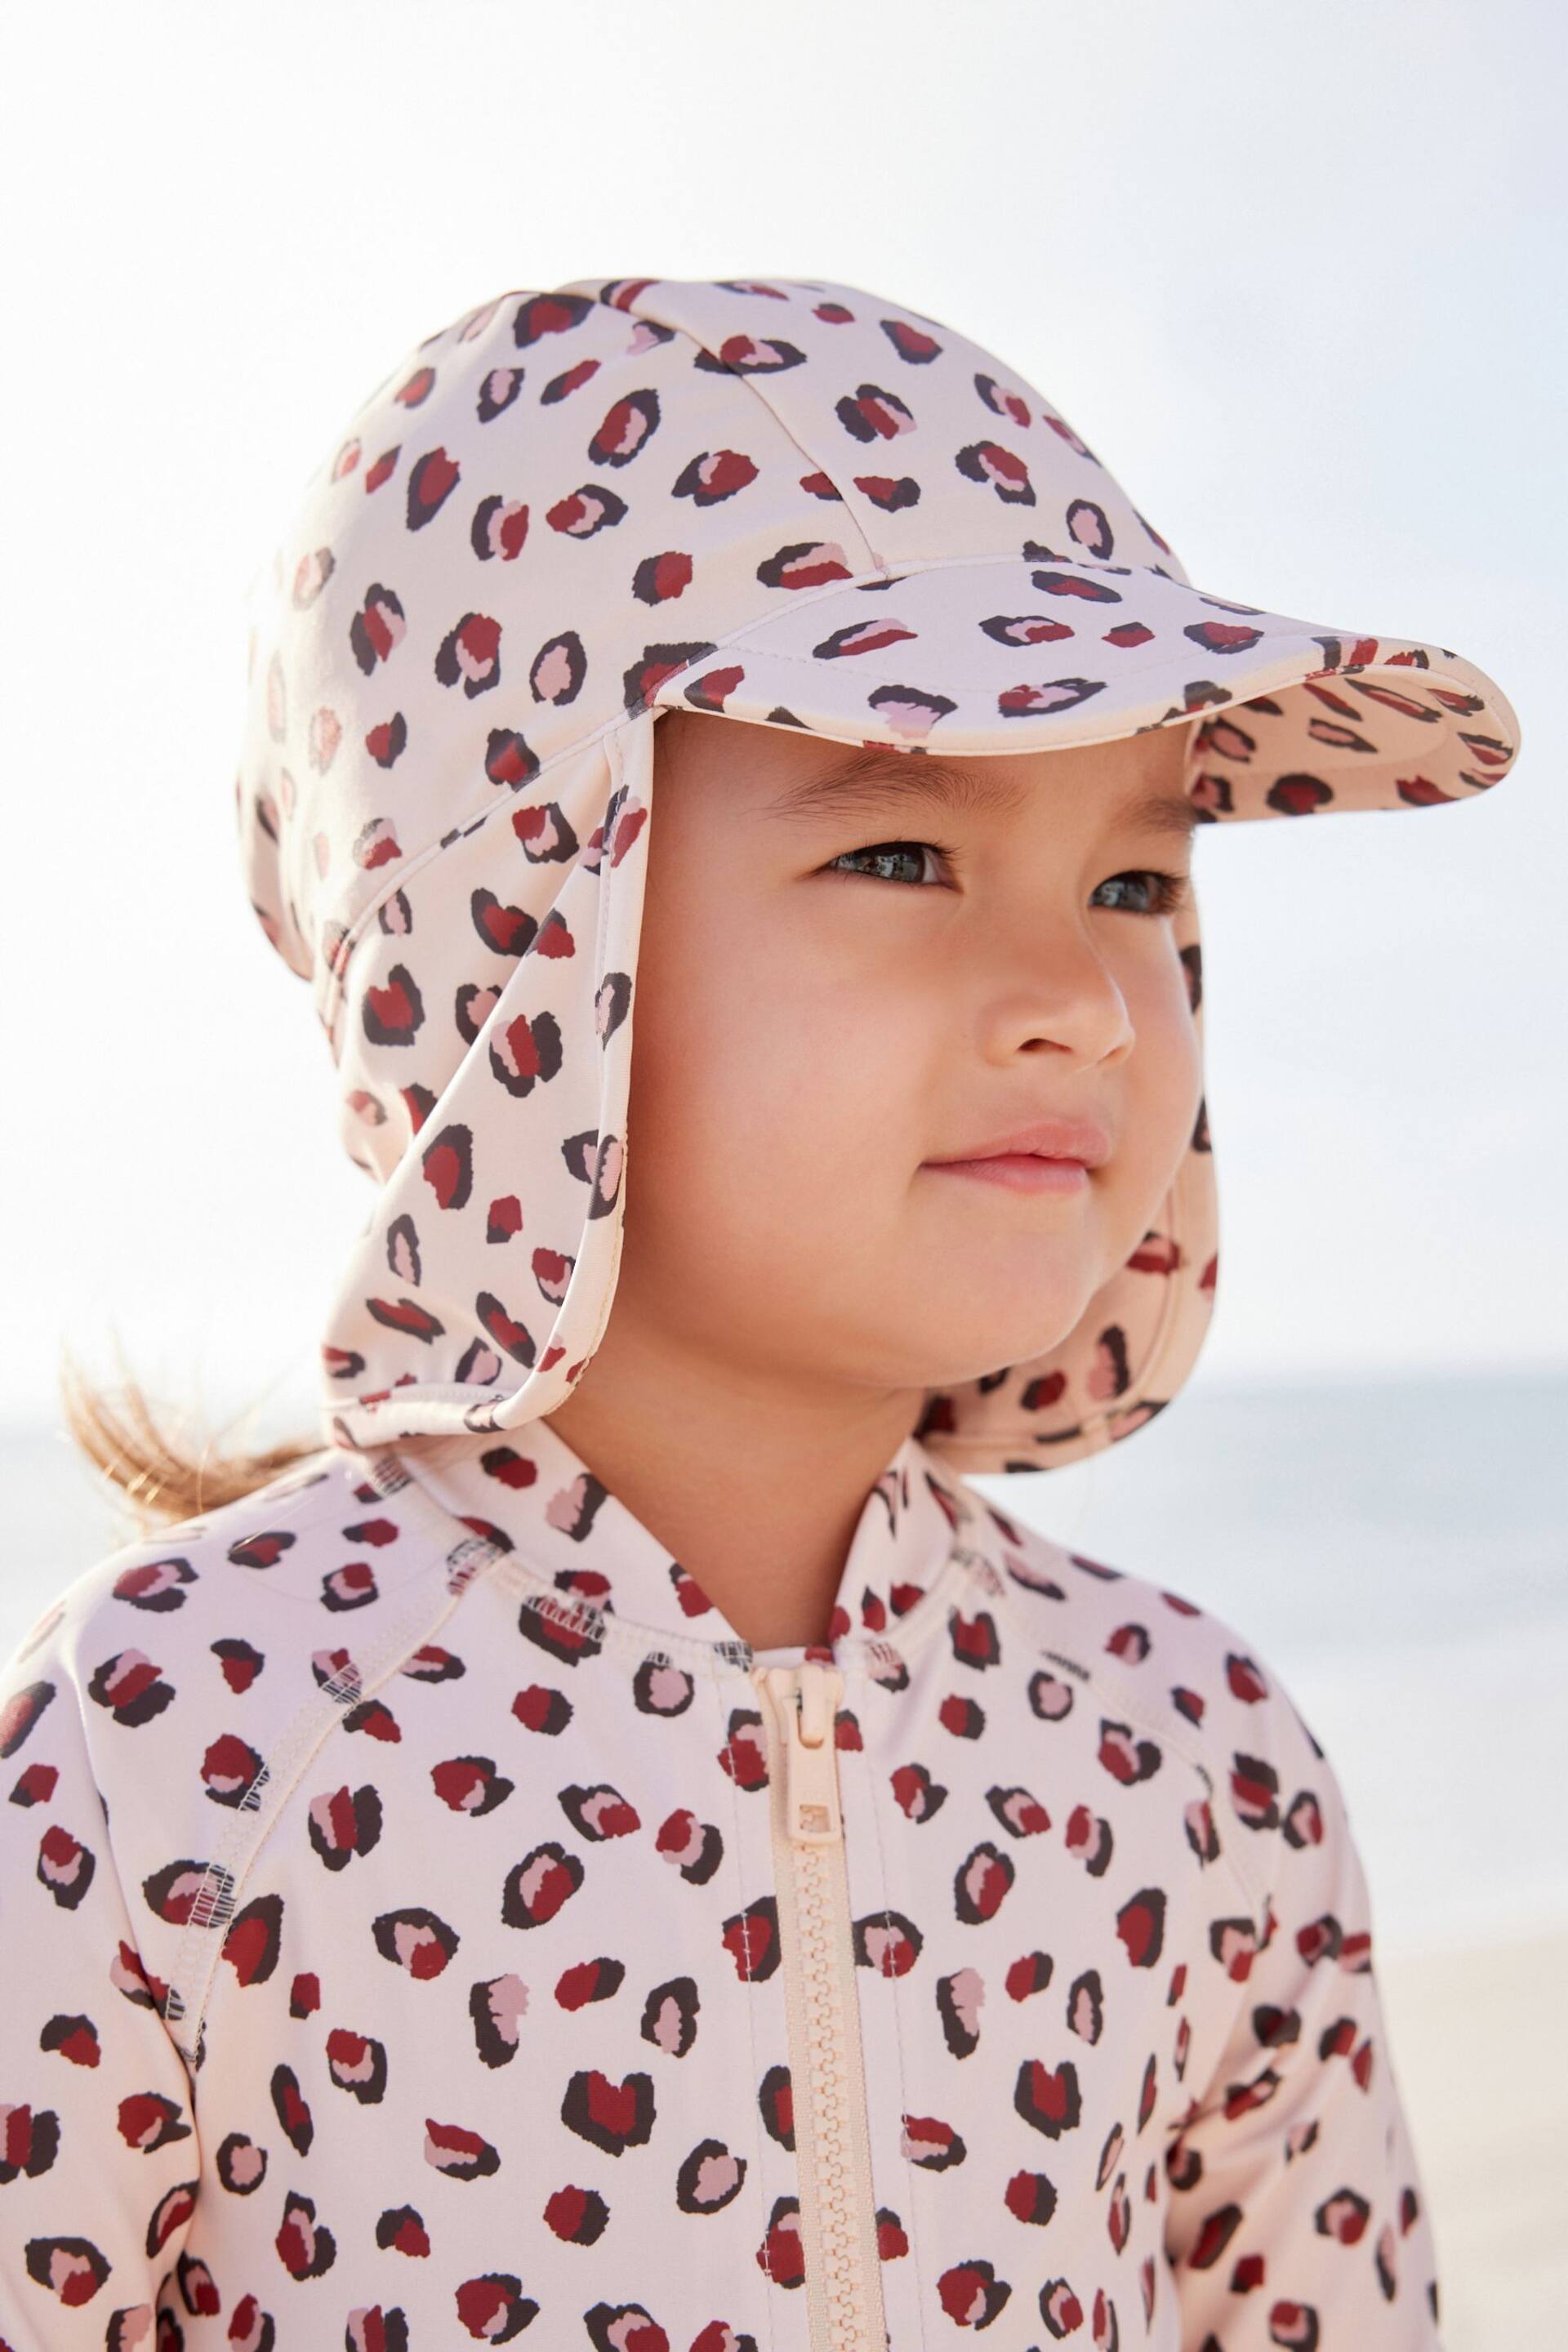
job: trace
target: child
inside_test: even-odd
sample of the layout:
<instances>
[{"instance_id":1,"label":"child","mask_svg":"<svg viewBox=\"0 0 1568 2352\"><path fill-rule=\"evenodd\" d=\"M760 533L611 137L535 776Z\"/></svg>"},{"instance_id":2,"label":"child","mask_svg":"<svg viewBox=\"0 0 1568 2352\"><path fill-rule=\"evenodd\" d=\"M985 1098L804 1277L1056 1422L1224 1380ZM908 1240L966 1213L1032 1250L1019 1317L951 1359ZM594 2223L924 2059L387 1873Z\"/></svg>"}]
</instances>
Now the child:
<instances>
[{"instance_id":1,"label":"child","mask_svg":"<svg viewBox=\"0 0 1568 2352\"><path fill-rule=\"evenodd\" d=\"M911 2352L954 2344L1426 2352L1438 2343L1434 2247L1378 2004L1364 1878L1333 1769L1243 1632L994 1509L965 1475L1047 1469L1126 1440L1173 1400L1198 1354L1215 1293L1215 1194L1201 1069L1201 948L1188 860L1197 824L1435 804L1482 793L1513 760L1519 723L1496 685L1447 649L1285 617L1200 591L1067 422L1014 370L932 320L838 284L628 280L505 296L419 343L353 419L259 586L237 814L252 903L328 1031L348 1148L377 1192L326 1323L322 1441L255 1490L109 1557L60 1595L5 1669L0 2338L16 2352L125 2346L430 2352L466 2340L625 2352Z\"/></svg>"}]
</instances>

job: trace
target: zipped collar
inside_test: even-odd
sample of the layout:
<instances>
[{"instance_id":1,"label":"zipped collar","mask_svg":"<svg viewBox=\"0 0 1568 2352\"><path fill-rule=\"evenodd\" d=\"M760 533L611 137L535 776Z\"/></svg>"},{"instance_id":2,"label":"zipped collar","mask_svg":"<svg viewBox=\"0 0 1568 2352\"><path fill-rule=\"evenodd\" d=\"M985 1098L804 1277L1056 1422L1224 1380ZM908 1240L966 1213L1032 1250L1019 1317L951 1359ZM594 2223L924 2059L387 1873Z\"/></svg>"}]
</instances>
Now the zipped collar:
<instances>
[{"instance_id":1,"label":"zipped collar","mask_svg":"<svg viewBox=\"0 0 1568 2352\"><path fill-rule=\"evenodd\" d=\"M840 1574L827 1644L754 1651L669 1549L617 1496L547 1421L537 1419L517 1433L401 1440L367 1456L378 1481L405 1474L444 1510L552 1588L563 1602L581 1601L609 1613L619 1626L682 1646L704 1643L739 1663L833 1655L844 1643L897 1639L899 1625L933 1589L951 1558L984 1515L979 1502L912 1433L900 1445L866 1496Z\"/></svg>"}]
</instances>

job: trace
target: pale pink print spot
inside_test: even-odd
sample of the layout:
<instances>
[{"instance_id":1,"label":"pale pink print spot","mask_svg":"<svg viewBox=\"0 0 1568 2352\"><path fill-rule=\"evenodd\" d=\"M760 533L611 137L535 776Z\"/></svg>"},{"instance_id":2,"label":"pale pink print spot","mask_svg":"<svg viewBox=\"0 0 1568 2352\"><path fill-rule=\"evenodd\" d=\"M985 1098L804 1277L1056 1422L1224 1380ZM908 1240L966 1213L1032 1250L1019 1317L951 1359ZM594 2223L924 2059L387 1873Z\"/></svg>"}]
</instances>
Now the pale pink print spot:
<instances>
[{"instance_id":1,"label":"pale pink print spot","mask_svg":"<svg viewBox=\"0 0 1568 2352\"><path fill-rule=\"evenodd\" d=\"M986 2000L986 1989L983 1976L975 1969L967 1967L955 1971L948 1981L948 1990L953 2008L971 2035L977 2035L981 2029L980 2012Z\"/></svg>"},{"instance_id":2,"label":"pale pink print spot","mask_svg":"<svg viewBox=\"0 0 1568 2352\"><path fill-rule=\"evenodd\" d=\"M342 730L335 712L327 707L321 707L312 716L309 729L308 746L309 765L318 773L323 773L331 767L341 742Z\"/></svg>"},{"instance_id":3,"label":"pale pink print spot","mask_svg":"<svg viewBox=\"0 0 1568 2352\"><path fill-rule=\"evenodd\" d=\"M690 2189L691 2201L697 2208L716 2207L734 2192L742 2178L741 2168L732 2154L727 2151L705 2157L699 2167Z\"/></svg>"},{"instance_id":4,"label":"pale pink print spot","mask_svg":"<svg viewBox=\"0 0 1568 2352\"><path fill-rule=\"evenodd\" d=\"M570 1486L557 1491L546 1505L545 1515L548 1525L568 1535L575 1535L584 1527L588 1497L588 1479L585 1475L573 1481Z\"/></svg>"},{"instance_id":5,"label":"pale pink print spot","mask_svg":"<svg viewBox=\"0 0 1568 2352\"><path fill-rule=\"evenodd\" d=\"M532 681L535 694L542 700L553 703L562 699L573 690L574 665L565 647L558 644L545 653L533 669Z\"/></svg>"},{"instance_id":6,"label":"pale pink print spot","mask_svg":"<svg viewBox=\"0 0 1568 2352\"><path fill-rule=\"evenodd\" d=\"M672 2055L679 2055L687 2038L686 2022L679 2005L671 1996L666 1996L658 2005L649 2020L647 2031L649 2041L656 2047Z\"/></svg>"},{"instance_id":7,"label":"pale pink print spot","mask_svg":"<svg viewBox=\"0 0 1568 2352\"><path fill-rule=\"evenodd\" d=\"M527 2013L530 1999L528 1987L519 1976L508 1973L493 1979L484 1988L486 2007L492 2022L508 2038L515 2040L518 2021Z\"/></svg>"},{"instance_id":8,"label":"pale pink print spot","mask_svg":"<svg viewBox=\"0 0 1568 2352\"><path fill-rule=\"evenodd\" d=\"M687 1697L689 1679L677 1665L648 1665L648 1705L662 1715L672 1715Z\"/></svg>"},{"instance_id":9,"label":"pale pink print spot","mask_svg":"<svg viewBox=\"0 0 1568 2352\"><path fill-rule=\"evenodd\" d=\"M933 703L912 694L886 688L879 697L876 707L879 715L891 732L902 740L922 741L929 736L938 719L944 714Z\"/></svg>"}]
</instances>

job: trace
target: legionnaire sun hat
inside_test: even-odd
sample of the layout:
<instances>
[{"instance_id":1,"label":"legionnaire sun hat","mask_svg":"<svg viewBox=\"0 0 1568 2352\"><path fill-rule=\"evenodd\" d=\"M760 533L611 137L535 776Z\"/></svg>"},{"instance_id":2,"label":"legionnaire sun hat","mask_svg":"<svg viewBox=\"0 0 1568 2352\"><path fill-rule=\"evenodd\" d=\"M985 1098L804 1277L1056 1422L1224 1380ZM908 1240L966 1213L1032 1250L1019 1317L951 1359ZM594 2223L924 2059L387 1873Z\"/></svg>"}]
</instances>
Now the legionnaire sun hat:
<instances>
[{"instance_id":1,"label":"legionnaire sun hat","mask_svg":"<svg viewBox=\"0 0 1568 2352\"><path fill-rule=\"evenodd\" d=\"M614 1296L630 1169L626 1114L657 719L674 707L911 753L972 756L1071 748L1192 720L1184 788L1207 823L1436 807L1488 792L1516 758L1520 723L1498 685L1451 649L1350 625L1285 616L1199 586L1063 415L1013 367L940 322L865 289L819 281L628 279L502 294L415 345L347 423L251 589L248 703L235 792L246 887L269 941L311 988L338 1071L342 1138L378 1189L328 1316L321 1356L324 1443L357 1448L416 1435L514 1431L562 1403L604 1336ZM1070 1332L1039 1358L929 1395L916 1435L961 1474L1054 1467L1127 1438L1171 1401L1196 1360L1216 1294L1217 1198L1205 1105L1159 1214ZM1202 960L1195 893L1173 919L1201 1051Z\"/></svg>"}]
</instances>

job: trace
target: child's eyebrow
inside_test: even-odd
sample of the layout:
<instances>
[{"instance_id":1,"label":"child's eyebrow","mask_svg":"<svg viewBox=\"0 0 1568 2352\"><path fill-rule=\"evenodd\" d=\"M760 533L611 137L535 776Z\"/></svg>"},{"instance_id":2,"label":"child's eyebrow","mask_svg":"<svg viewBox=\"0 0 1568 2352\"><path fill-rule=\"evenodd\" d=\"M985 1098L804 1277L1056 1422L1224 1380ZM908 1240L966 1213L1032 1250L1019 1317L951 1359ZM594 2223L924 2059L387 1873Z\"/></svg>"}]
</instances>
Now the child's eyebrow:
<instances>
[{"instance_id":1,"label":"child's eyebrow","mask_svg":"<svg viewBox=\"0 0 1568 2352\"><path fill-rule=\"evenodd\" d=\"M1034 786L1016 779L1006 783L983 779L977 770L954 768L935 757L881 752L875 747L863 747L843 761L788 788L765 804L765 814L789 820L854 814L915 799L960 814L987 807L1014 814L1026 806ZM1184 794L1175 798L1142 783L1106 810L1109 823L1189 838L1202 821L1197 806Z\"/></svg>"}]
</instances>

